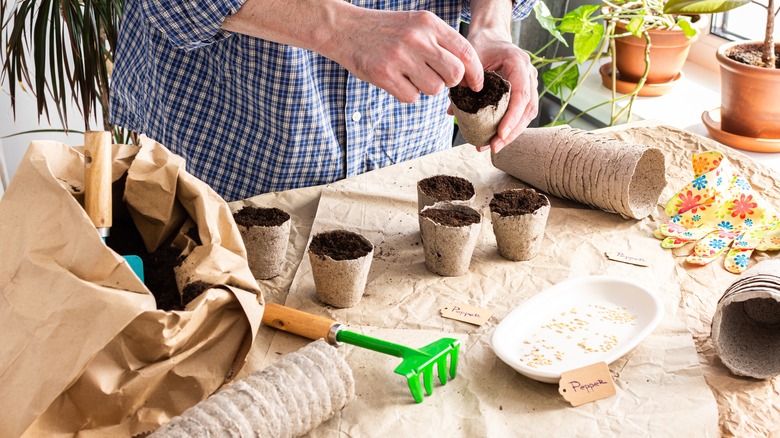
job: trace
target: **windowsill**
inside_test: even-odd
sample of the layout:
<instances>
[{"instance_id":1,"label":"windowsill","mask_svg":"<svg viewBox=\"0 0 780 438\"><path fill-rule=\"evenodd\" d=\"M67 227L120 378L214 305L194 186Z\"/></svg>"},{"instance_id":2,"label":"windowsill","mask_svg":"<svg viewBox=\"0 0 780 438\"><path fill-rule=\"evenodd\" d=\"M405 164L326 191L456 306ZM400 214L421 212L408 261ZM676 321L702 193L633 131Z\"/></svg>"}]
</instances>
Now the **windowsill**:
<instances>
[{"instance_id":1,"label":"windowsill","mask_svg":"<svg viewBox=\"0 0 780 438\"><path fill-rule=\"evenodd\" d=\"M689 60L683 68L683 75L666 95L654 97L637 97L632 108L634 120L653 120L711 138L701 119L702 113L720 107L720 91L719 72L705 68ZM595 65L570 103L570 107L578 109L587 108L610 99L612 95L611 90L603 86L598 70ZM780 153L763 153L738 150L745 154L780 173ZM609 125L611 112L609 104L587 112L600 124ZM628 99L618 101L618 109L625 107ZM588 69L586 64L581 70L583 74ZM621 121L626 121L624 116Z\"/></svg>"}]
</instances>

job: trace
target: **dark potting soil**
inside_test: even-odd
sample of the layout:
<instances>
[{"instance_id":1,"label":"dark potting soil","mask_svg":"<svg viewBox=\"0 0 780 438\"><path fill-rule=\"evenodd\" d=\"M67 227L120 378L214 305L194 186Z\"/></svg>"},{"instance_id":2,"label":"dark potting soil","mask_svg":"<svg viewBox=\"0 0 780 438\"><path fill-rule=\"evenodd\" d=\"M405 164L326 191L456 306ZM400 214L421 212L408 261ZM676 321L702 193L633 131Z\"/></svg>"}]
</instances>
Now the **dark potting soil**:
<instances>
[{"instance_id":1,"label":"dark potting soil","mask_svg":"<svg viewBox=\"0 0 780 438\"><path fill-rule=\"evenodd\" d=\"M184 235L188 237L198 246L202 245L199 234L199 230L198 230L197 226L193 226L187 230L184 234Z\"/></svg>"},{"instance_id":2,"label":"dark potting soil","mask_svg":"<svg viewBox=\"0 0 780 438\"><path fill-rule=\"evenodd\" d=\"M428 218L439 224L454 227L462 227L481 222L481 217L477 212L471 211L431 208L429 208L420 213L420 216Z\"/></svg>"},{"instance_id":3,"label":"dark potting soil","mask_svg":"<svg viewBox=\"0 0 780 438\"><path fill-rule=\"evenodd\" d=\"M543 196L532 190L508 190L495 194L489 205L491 211L503 216L518 216L531 213L548 204L548 202Z\"/></svg>"},{"instance_id":4,"label":"dark potting soil","mask_svg":"<svg viewBox=\"0 0 780 438\"><path fill-rule=\"evenodd\" d=\"M216 285L199 280L192 283L187 284L183 289L182 294L182 309L191 301L198 297L202 293L206 290Z\"/></svg>"},{"instance_id":5,"label":"dark potting soil","mask_svg":"<svg viewBox=\"0 0 780 438\"><path fill-rule=\"evenodd\" d=\"M175 277L174 268L178 266L184 261L185 257L180 255L181 250L174 247L166 247L142 257L144 268L145 284L153 294L156 300L158 309L167 311L176 310L183 310L186 304L183 300L182 294L180 294Z\"/></svg>"},{"instance_id":6,"label":"dark potting soil","mask_svg":"<svg viewBox=\"0 0 780 438\"><path fill-rule=\"evenodd\" d=\"M762 50L763 44L749 44L744 45L739 45L732 48L727 52L727 57L735 61L745 64L758 67L766 67L766 63L763 62L762 57ZM775 68L780 68L780 52L776 52Z\"/></svg>"},{"instance_id":7,"label":"dark potting soil","mask_svg":"<svg viewBox=\"0 0 780 438\"><path fill-rule=\"evenodd\" d=\"M465 201L470 199L476 194L472 183L464 178L447 175L437 175L423 179L419 183L422 192L435 199L441 201L461 200Z\"/></svg>"},{"instance_id":8,"label":"dark potting soil","mask_svg":"<svg viewBox=\"0 0 780 438\"><path fill-rule=\"evenodd\" d=\"M151 254L146 250L141 237L134 224L122 223L118 224L115 219L110 235L107 239L107 245L120 255L136 255L142 259L146 287L151 291L155 298L158 309L167 311L176 310L182 310L187 303L183 301L176 282L174 268L183 262L184 257L180 256L181 250L173 247L161 248Z\"/></svg>"},{"instance_id":9,"label":"dark potting soil","mask_svg":"<svg viewBox=\"0 0 780 438\"><path fill-rule=\"evenodd\" d=\"M155 297L157 308L165 311L180 310L205 289L201 289L196 296L185 292L183 297L178 288L175 277L174 268L183 262L184 257L180 256L181 250L169 246L169 242L165 242L154 254L147 251L140 233L132 219L126 204L122 201L125 189L126 174L112 185L112 202L113 223L106 241L107 246L120 255L135 255L141 258L144 270L145 284ZM186 233L196 244L201 245L197 227L193 226Z\"/></svg>"},{"instance_id":10,"label":"dark potting soil","mask_svg":"<svg viewBox=\"0 0 780 438\"><path fill-rule=\"evenodd\" d=\"M233 216L237 224L247 227L256 226L262 226L269 227L278 226L290 219L290 215L281 209L275 208L266 208L246 206L234 213Z\"/></svg>"},{"instance_id":11,"label":"dark potting soil","mask_svg":"<svg viewBox=\"0 0 780 438\"><path fill-rule=\"evenodd\" d=\"M333 231L325 232L313 236L310 246L310 251L319 256L327 256L335 260L350 260L359 258L365 256L373 249L373 245L364 238L358 234L344 230L337 230Z\"/></svg>"},{"instance_id":12,"label":"dark potting soil","mask_svg":"<svg viewBox=\"0 0 780 438\"><path fill-rule=\"evenodd\" d=\"M476 113L481 109L490 106L496 106L504 94L509 90L508 86L497 73L490 71L485 71L483 88L478 92L473 91L469 87L460 85L450 88L449 95L451 100L460 110L470 113Z\"/></svg>"}]
</instances>

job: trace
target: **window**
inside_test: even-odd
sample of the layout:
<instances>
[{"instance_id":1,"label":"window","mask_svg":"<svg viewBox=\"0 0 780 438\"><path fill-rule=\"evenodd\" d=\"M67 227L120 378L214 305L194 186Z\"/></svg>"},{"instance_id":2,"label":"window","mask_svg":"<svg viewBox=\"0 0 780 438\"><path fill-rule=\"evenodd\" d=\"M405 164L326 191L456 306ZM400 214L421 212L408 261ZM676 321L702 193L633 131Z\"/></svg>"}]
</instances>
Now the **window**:
<instances>
[{"instance_id":1,"label":"window","mask_svg":"<svg viewBox=\"0 0 780 438\"><path fill-rule=\"evenodd\" d=\"M763 40L764 36L766 20L766 10L763 6L754 3L750 3L746 5L722 14L715 14L712 19L711 33L730 40ZM774 31L774 36L776 40L780 39L780 26L776 21Z\"/></svg>"}]
</instances>

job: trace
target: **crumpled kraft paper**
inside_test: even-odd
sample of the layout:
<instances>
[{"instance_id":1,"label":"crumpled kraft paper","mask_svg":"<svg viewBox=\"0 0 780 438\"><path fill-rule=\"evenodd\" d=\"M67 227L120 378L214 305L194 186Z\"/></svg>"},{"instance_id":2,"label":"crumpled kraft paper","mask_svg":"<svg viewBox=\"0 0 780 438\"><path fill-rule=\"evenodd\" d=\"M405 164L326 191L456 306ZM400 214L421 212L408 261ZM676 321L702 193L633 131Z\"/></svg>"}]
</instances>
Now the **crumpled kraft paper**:
<instances>
[{"instance_id":1,"label":"crumpled kraft paper","mask_svg":"<svg viewBox=\"0 0 780 438\"><path fill-rule=\"evenodd\" d=\"M774 436L780 434L780 376L765 381L736 376L723 365L716 353L711 337L711 323L719 300L728 286L739 277L723 269L719 262L703 266L695 266L687 263L686 258L692 251L693 244L672 251L682 294L682 303L687 315L687 322L696 344L705 377L718 402L720 431L723 436ZM669 199L683 185L690 181L690 164L693 154L711 150L722 152L734 166L750 183L754 190L772 205L780 205L780 174L736 150L691 132L663 126L641 126L629 130L614 129L611 135L639 142L649 142L663 149L668 160L668 177L670 184L662 195L661 200ZM749 267L772 257L776 254L756 250L752 255ZM665 215L656 215L658 225L665 220Z\"/></svg>"},{"instance_id":2,"label":"crumpled kraft paper","mask_svg":"<svg viewBox=\"0 0 780 438\"><path fill-rule=\"evenodd\" d=\"M177 275L180 285L199 280L215 285L190 303L184 311L165 312L156 309L155 299L120 256L106 246L83 209L84 158L79 149L55 142L33 142L0 203L0 239L3 257L0 261L0 389L0 430L9 436L90 435L128 436L152 430L230 381L241 368L259 328L263 305L259 286L249 271L241 238L226 203L206 185L185 171L183 161L160 145L143 138L141 147L113 145L114 216L122 210L122 192L115 193L124 184L125 202L150 252L172 239L189 254ZM200 245L182 234L195 224Z\"/></svg>"},{"instance_id":3,"label":"crumpled kraft paper","mask_svg":"<svg viewBox=\"0 0 780 438\"><path fill-rule=\"evenodd\" d=\"M293 264L300 264L272 283L290 290L277 292L273 300L295 308L333 318L367 334L418 348L443 336L462 340L458 377L441 387L439 383L421 405L414 403L403 378L393 373L399 359L346 345L340 348L355 373L357 398L336 417L312 432L310 436L404 436L424 433L428 436L514 436L520 434L551 436L611 436L644 435L651 431L670 436L682 430L694 436L713 436L718 434L718 414L715 398L704 380L695 346L685 325L676 263L652 236L653 218L634 221L553 197L542 253L528 262L511 262L499 256L488 218L483 224L468 274L447 279L426 271L417 216L416 181L427 176L444 173L467 177L477 189L475 204L486 216L492 193L524 185L491 165L487 154L478 154L468 145L375 171L326 186L288 191L251 198L240 204L271 206L286 205L293 216ZM586 275L609 275L636 280L662 295L666 311L663 323L634 350L610 366L619 391L615 397L573 408L558 395L557 387L523 377L496 357L489 345L493 329L513 308L543 289L568 278ZM357 306L345 310L326 307L317 301L309 262L304 256L308 235L337 228L359 231L377 246L364 297ZM255 345L248 368L261 367L309 342L288 333L274 332L269 345ZM440 308L458 301L495 310L493 318L481 327L440 317ZM651 268L618 263L603 257L606 250L621 250L641 255L649 261Z\"/></svg>"}]
</instances>

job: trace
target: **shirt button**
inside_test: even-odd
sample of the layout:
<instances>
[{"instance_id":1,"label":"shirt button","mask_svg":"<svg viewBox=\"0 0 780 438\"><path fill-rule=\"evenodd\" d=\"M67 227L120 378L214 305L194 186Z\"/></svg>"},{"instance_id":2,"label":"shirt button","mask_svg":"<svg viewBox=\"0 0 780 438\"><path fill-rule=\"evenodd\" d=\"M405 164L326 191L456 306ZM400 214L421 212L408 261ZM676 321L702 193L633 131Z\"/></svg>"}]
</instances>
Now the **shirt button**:
<instances>
[{"instance_id":1,"label":"shirt button","mask_svg":"<svg viewBox=\"0 0 780 438\"><path fill-rule=\"evenodd\" d=\"M355 123L356 122L360 121L362 116L361 113L356 111L352 115L352 119Z\"/></svg>"}]
</instances>

